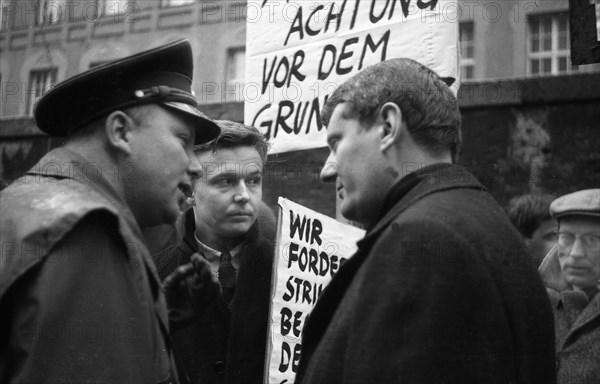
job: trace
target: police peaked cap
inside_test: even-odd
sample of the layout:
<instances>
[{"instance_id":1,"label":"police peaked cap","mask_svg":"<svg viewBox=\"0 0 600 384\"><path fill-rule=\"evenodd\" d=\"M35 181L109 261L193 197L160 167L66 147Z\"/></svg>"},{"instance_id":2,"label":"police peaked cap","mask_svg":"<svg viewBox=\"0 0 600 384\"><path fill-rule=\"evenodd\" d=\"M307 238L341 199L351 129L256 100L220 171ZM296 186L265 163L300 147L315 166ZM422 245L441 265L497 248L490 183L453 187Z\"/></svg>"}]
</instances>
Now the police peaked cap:
<instances>
[{"instance_id":1,"label":"police peaked cap","mask_svg":"<svg viewBox=\"0 0 600 384\"><path fill-rule=\"evenodd\" d=\"M59 83L42 97L35 106L34 115L38 127L44 132L52 136L63 137L102 116L118 109L123 109L144 104L155 103L165 106L169 109L193 116L197 122L196 126L195 145L212 140L219 134L220 130L216 124L199 110L197 101L191 91L193 72L193 60L191 47L189 41L184 39L99 66Z\"/></svg>"},{"instance_id":2,"label":"police peaked cap","mask_svg":"<svg viewBox=\"0 0 600 384\"><path fill-rule=\"evenodd\" d=\"M550 212L553 218L557 218L576 215L577 216L585 216L600 217L600 189L589 189L585 190L582 190L565 195L558 198L553 201L550 206Z\"/></svg>"}]
</instances>

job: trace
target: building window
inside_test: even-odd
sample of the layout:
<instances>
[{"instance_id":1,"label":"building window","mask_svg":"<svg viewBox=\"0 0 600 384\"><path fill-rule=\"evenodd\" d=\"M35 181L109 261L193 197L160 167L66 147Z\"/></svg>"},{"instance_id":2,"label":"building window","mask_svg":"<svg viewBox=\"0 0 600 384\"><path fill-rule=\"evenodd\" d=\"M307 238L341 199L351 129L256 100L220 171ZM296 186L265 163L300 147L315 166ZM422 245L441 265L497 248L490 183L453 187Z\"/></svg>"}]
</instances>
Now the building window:
<instances>
[{"instance_id":1,"label":"building window","mask_svg":"<svg viewBox=\"0 0 600 384\"><path fill-rule=\"evenodd\" d=\"M191 4L195 2L195 0L161 0L161 7L165 8L168 7L174 7Z\"/></svg>"},{"instance_id":2,"label":"building window","mask_svg":"<svg viewBox=\"0 0 600 384\"><path fill-rule=\"evenodd\" d=\"M459 26L460 54L460 75L461 79L465 80L474 79L474 74L475 63L474 56L474 22L462 22Z\"/></svg>"},{"instance_id":3,"label":"building window","mask_svg":"<svg viewBox=\"0 0 600 384\"><path fill-rule=\"evenodd\" d=\"M530 16L528 22L529 37L528 40L528 74L532 76L543 75L554 75L579 71L577 66L570 65L570 42L568 12L554 14L547 14Z\"/></svg>"},{"instance_id":4,"label":"building window","mask_svg":"<svg viewBox=\"0 0 600 384\"><path fill-rule=\"evenodd\" d=\"M65 16L67 15L66 0L40 0L39 4L38 15L38 20L37 18L38 25L50 25L57 24L63 21Z\"/></svg>"},{"instance_id":5,"label":"building window","mask_svg":"<svg viewBox=\"0 0 600 384\"><path fill-rule=\"evenodd\" d=\"M27 105L26 115L33 115L33 110L36 102L47 92L51 89L56 82L57 72L57 68L50 68L52 69L34 70L30 72L29 83L29 87L27 90Z\"/></svg>"},{"instance_id":6,"label":"building window","mask_svg":"<svg viewBox=\"0 0 600 384\"><path fill-rule=\"evenodd\" d=\"M595 5L596 17L597 39L600 43L600 1L596 1Z\"/></svg>"},{"instance_id":7,"label":"building window","mask_svg":"<svg viewBox=\"0 0 600 384\"><path fill-rule=\"evenodd\" d=\"M243 85L245 81L245 50L244 46L239 48L232 48L228 50L227 65L227 74L226 80L228 85L240 84Z\"/></svg>"},{"instance_id":8,"label":"building window","mask_svg":"<svg viewBox=\"0 0 600 384\"><path fill-rule=\"evenodd\" d=\"M0 30L5 31L8 27L8 14L9 6L8 1L10 0L0 0L1 5L0 8Z\"/></svg>"}]
</instances>

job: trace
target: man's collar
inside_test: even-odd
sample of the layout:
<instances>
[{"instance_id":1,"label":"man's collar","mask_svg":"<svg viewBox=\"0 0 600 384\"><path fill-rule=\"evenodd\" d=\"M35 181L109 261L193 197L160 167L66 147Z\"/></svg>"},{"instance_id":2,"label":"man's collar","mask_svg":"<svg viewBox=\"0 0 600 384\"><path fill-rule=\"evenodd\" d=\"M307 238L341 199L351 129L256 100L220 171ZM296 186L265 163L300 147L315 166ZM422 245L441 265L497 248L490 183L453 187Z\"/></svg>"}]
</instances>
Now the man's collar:
<instances>
[{"instance_id":1,"label":"man's collar","mask_svg":"<svg viewBox=\"0 0 600 384\"><path fill-rule=\"evenodd\" d=\"M221 254L225 251L219 251L215 249L208 246L200 241L194 232L194 237L196 242L197 248L200 251L213 267L216 266L218 269L218 265L220 262ZM231 256L232 261L232 265L237 269L239 269L240 263L240 252L243 245L240 244L228 251Z\"/></svg>"},{"instance_id":2,"label":"man's collar","mask_svg":"<svg viewBox=\"0 0 600 384\"><path fill-rule=\"evenodd\" d=\"M26 174L26 176L40 176L53 177L59 179L70 179L79 182L100 193L119 209L122 216L135 231L136 236L143 239L139 225L129 206L125 201L124 197L111 185L108 179L111 176L107 174L107 170L102 168L97 164L88 160L80 154L63 147L53 149L49 152L31 169Z\"/></svg>"},{"instance_id":3,"label":"man's collar","mask_svg":"<svg viewBox=\"0 0 600 384\"><path fill-rule=\"evenodd\" d=\"M200 241L195 233L194 232L194 237L199 250L206 252L208 257L208 254L215 255L218 257L225 251L220 251L213 248L205 244ZM242 245L240 244L228 251L231 255L233 257L238 254L241 250Z\"/></svg>"},{"instance_id":4,"label":"man's collar","mask_svg":"<svg viewBox=\"0 0 600 384\"><path fill-rule=\"evenodd\" d=\"M451 189L462 188L481 190L485 190L485 187L469 172L463 167L459 165L446 163L438 163L429 165L410 173L397 182L390 190L384 199L380 212L375 222L370 225L364 238L359 242L359 246L367 244L377 238L377 234L381 231L402 212L418 200L426 196L437 192Z\"/></svg>"},{"instance_id":5,"label":"man's collar","mask_svg":"<svg viewBox=\"0 0 600 384\"><path fill-rule=\"evenodd\" d=\"M452 164L446 163L438 163L423 167L409 173L396 182L388 192L384 199L379 213L374 221L369 225L369 229L373 228L392 208L392 207L406 195L423 180L428 177L433 177L441 175Z\"/></svg>"}]
</instances>

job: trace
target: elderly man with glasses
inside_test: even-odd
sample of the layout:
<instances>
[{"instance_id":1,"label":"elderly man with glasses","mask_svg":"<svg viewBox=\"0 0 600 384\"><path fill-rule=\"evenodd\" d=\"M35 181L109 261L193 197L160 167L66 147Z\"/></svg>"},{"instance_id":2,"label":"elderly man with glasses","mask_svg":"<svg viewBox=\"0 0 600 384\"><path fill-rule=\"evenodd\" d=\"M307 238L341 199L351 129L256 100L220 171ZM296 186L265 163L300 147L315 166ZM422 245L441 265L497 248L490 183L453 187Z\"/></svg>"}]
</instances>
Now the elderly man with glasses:
<instances>
[{"instance_id":1,"label":"elderly man with glasses","mask_svg":"<svg viewBox=\"0 0 600 384\"><path fill-rule=\"evenodd\" d=\"M600 189L588 189L565 195L553 201L550 207L551 214L558 222L558 241L548 254L540 267L540 272L546 284L554 312L556 340L558 383L562 384L579 383L600 383L600 297L598 293L600 289Z\"/></svg>"}]
</instances>

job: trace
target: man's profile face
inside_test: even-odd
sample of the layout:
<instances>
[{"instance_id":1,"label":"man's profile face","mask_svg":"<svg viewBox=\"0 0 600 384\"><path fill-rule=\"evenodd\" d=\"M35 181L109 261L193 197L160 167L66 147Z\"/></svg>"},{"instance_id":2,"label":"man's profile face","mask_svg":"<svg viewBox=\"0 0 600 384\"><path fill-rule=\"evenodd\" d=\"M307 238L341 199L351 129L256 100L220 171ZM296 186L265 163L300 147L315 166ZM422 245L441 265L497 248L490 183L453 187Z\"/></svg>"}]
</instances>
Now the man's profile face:
<instances>
[{"instance_id":1,"label":"man's profile face","mask_svg":"<svg viewBox=\"0 0 600 384\"><path fill-rule=\"evenodd\" d=\"M196 228L206 241L216 244L226 243L244 236L255 222L262 197L262 185L263 163L258 151L252 146L242 146L230 148L217 148L216 153L211 150L202 152L196 155L202 167L202 176L194 180L194 189Z\"/></svg>"},{"instance_id":2,"label":"man's profile face","mask_svg":"<svg viewBox=\"0 0 600 384\"><path fill-rule=\"evenodd\" d=\"M558 240L558 250L559 262L564 276L567 282L579 288L590 288L598 285L600 277L600 218L587 217L583 216L569 216L561 219L560 222Z\"/></svg>"},{"instance_id":3,"label":"man's profile face","mask_svg":"<svg viewBox=\"0 0 600 384\"><path fill-rule=\"evenodd\" d=\"M340 212L347 219L367 226L378 213L384 197L388 190L390 177L385 177L385 165L382 159L380 149L380 131L376 126L366 127L356 118L347 116L343 113L350 107L346 103L336 106L327 127L327 142L331 152L321 172L321 178L325 181L336 179L336 187L340 202Z\"/></svg>"},{"instance_id":4,"label":"man's profile face","mask_svg":"<svg viewBox=\"0 0 600 384\"><path fill-rule=\"evenodd\" d=\"M186 116L155 105L144 106L146 114L141 122L131 132L131 154L130 163L124 165L118 176L125 187L126 193L126 199L141 227L175 222L180 213L179 207L184 202L186 197L183 191L191 190L191 178L189 172L199 172L199 165L193 154L194 132L193 120Z\"/></svg>"}]
</instances>

